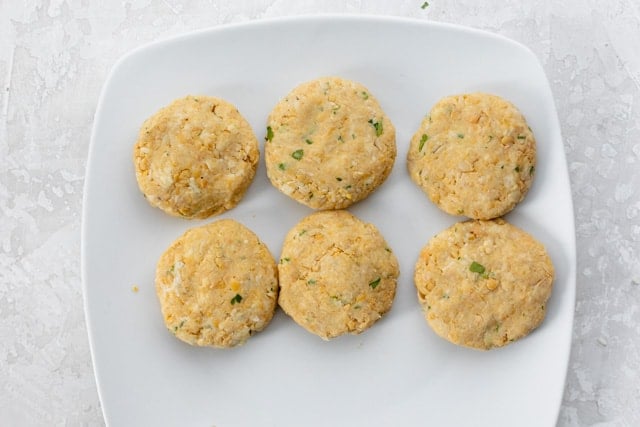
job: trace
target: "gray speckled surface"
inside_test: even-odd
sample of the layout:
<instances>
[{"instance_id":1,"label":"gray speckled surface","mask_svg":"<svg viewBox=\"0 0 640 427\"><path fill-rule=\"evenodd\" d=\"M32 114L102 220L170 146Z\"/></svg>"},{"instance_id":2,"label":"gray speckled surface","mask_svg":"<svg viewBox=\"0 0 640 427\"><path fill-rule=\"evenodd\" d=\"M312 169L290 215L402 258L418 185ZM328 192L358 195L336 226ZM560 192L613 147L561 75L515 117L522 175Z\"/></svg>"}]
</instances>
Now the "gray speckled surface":
<instances>
[{"instance_id":1,"label":"gray speckled surface","mask_svg":"<svg viewBox=\"0 0 640 427\"><path fill-rule=\"evenodd\" d=\"M574 199L578 253L577 266L577 299L572 351L563 403L558 422L560 426L605 425L640 426L640 54L640 4L634 0L553 2L549 0L515 1L434 1L424 10L421 1L350 0L329 5L320 1L260 0L233 2L194 0L189 2L136 0L118 2L61 0L39 1L6 0L0 3L0 374L0 423L4 425L99 425L103 423L93 375L83 311L80 272L80 236L83 181L92 122L99 93L112 64L124 53L149 41L213 25L271 17L323 12L385 14L456 23L496 32L519 41L531 48L541 61L550 80L562 126Z\"/></svg>"}]
</instances>

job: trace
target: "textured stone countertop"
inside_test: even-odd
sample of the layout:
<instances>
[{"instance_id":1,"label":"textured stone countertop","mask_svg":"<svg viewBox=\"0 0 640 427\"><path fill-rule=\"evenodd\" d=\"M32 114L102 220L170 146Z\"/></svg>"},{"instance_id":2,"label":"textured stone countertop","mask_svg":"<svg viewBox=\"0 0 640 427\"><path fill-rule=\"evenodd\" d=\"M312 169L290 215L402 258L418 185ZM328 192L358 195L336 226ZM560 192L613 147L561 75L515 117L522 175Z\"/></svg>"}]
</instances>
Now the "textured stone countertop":
<instances>
[{"instance_id":1,"label":"textured stone countertop","mask_svg":"<svg viewBox=\"0 0 640 427\"><path fill-rule=\"evenodd\" d=\"M640 53L640 2L632 0L553 2L549 0L515 1L432 0L424 9L422 1L347 0L340 2L277 0L218 1L84 0L3 0L0 7L0 424L8 426L55 425L99 425L104 424L95 384L84 317L80 271L80 236L83 183L92 123L100 90L113 64L124 53L153 40L221 24L281 16L322 13L382 14L461 24L501 34L525 44L538 56L550 81L562 128L575 208L577 247L577 296L571 358L558 426L640 426Z\"/></svg>"}]
</instances>

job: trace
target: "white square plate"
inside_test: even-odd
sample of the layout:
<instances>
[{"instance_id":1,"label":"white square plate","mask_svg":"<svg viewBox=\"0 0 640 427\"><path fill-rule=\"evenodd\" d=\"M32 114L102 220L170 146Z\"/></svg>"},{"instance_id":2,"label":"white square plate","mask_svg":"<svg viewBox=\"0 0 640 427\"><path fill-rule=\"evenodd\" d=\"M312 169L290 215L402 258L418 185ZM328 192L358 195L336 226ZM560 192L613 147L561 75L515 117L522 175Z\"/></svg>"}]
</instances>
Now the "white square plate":
<instances>
[{"instance_id":1,"label":"white square plate","mask_svg":"<svg viewBox=\"0 0 640 427\"><path fill-rule=\"evenodd\" d=\"M572 202L561 136L551 91L540 64L528 49L502 37L460 27L410 20L374 17L306 17L219 27L152 44L129 54L115 66L103 90L96 115L88 162L83 219L83 277L86 313L98 387L105 417L109 425L198 426L440 426L554 426L561 400L569 355L575 292L575 250ZM219 96L235 104L251 124L258 138L263 140L267 115L280 98L300 83L324 75L336 75L362 82L378 99L397 129L398 156L391 177L370 197L349 210L379 228L400 260L401 275L392 311L365 333L325 342L303 330L279 310L268 328L250 339L245 346L229 350L190 347L174 338L165 328L154 289L154 264L168 245L188 228L209 222L173 218L148 205L137 188L131 153L142 121L166 104L186 94ZM434 234L461 219L438 210L409 179L405 160L410 137L433 104L442 96L475 91L493 92L510 100L522 110L538 140L538 159L534 184L527 197L506 219L529 232L546 245L556 267L557 278L544 324L529 336L502 349L485 352L457 347L436 336L425 323L411 278L419 250ZM311 210L287 198L269 184L263 163L240 206L221 216L237 219L255 231L278 258L285 233Z\"/></svg>"}]
</instances>

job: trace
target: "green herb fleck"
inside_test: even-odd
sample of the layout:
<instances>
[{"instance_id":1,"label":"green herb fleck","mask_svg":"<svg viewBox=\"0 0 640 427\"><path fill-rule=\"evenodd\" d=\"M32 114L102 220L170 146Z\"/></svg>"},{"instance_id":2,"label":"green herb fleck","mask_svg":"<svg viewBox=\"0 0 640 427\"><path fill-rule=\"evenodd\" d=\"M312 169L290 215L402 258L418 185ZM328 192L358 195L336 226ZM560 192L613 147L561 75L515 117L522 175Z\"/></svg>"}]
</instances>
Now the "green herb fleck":
<instances>
[{"instance_id":1,"label":"green herb fleck","mask_svg":"<svg viewBox=\"0 0 640 427\"><path fill-rule=\"evenodd\" d=\"M231 304L233 305L241 302L243 298L242 297L240 294L236 294L231 300Z\"/></svg>"},{"instance_id":2,"label":"green herb fleck","mask_svg":"<svg viewBox=\"0 0 640 427\"><path fill-rule=\"evenodd\" d=\"M450 298L448 294L444 293L446 294L443 294L441 298L444 299L448 299Z\"/></svg>"},{"instance_id":3,"label":"green herb fleck","mask_svg":"<svg viewBox=\"0 0 640 427\"><path fill-rule=\"evenodd\" d=\"M532 175L533 175L535 171L535 167L533 166L531 166L529 170L529 174Z\"/></svg>"},{"instance_id":4,"label":"green herb fleck","mask_svg":"<svg viewBox=\"0 0 640 427\"><path fill-rule=\"evenodd\" d=\"M469 270L472 272L476 273L481 274L485 273L485 269L486 270L484 266L475 261L473 261L470 265Z\"/></svg>"},{"instance_id":5,"label":"green herb fleck","mask_svg":"<svg viewBox=\"0 0 640 427\"><path fill-rule=\"evenodd\" d=\"M425 1L421 6L421 10L422 8L423 10L427 8L429 6L429 2Z\"/></svg>"},{"instance_id":6,"label":"green herb fleck","mask_svg":"<svg viewBox=\"0 0 640 427\"><path fill-rule=\"evenodd\" d=\"M378 278L370 282L369 285L372 289L375 289L380 283L381 279L379 276Z\"/></svg>"},{"instance_id":7,"label":"green herb fleck","mask_svg":"<svg viewBox=\"0 0 640 427\"><path fill-rule=\"evenodd\" d=\"M265 139L267 141L272 141L274 135L273 130L271 127L272 126L267 126L267 133Z\"/></svg>"},{"instance_id":8,"label":"green herb fleck","mask_svg":"<svg viewBox=\"0 0 640 427\"><path fill-rule=\"evenodd\" d=\"M522 140L526 139L526 136L524 135L519 135L518 134L517 139Z\"/></svg>"},{"instance_id":9,"label":"green herb fleck","mask_svg":"<svg viewBox=\"0 0 640 427\"><path fill-rule=\"evenodd\" d=\"M316 284L316 280L313 279L309 279L307 282L307 284L312 285Z\"/></svg>"},{"instance_id":10,"label":"green herb fleck","mask_svg":"<svg viewBox=\"0 0 640 427\"><path fill-rule=\"evenodd\" d=\"M390 254L392 252L390 248L386 247L385 246L385 251L389 252Z\"/></svg>"},{"instance_id":11,"label":"green herb fleck","mask_svg":"<svg viewBox=\"0 0 640 427\"><path fill-rule=\"evenodd\" d=\"M342 178L340 177L336 177L337 182L338 181L342 181Z\"/></svg>"},{"instance_id":12,"label":"green herb fleck","mask_svg":"<svg viewBox=\"0 0 640 427\"><path fill-rule=\"evenodd\" d=\"M304 152L303 149L299 149L295 151L290 155L294 158L294 159L299 160L303 157Z\"/></svg>"},{"instance_id":13,"label":"green herb fleck","mask_svg":"<svg viewBox=\"0 0 640 427\"><path fill-rule=\"evenodd\" d=\"M306 234L307 230L305 229L303 229L299 234L299 236L301 236L305 234Z\"/></svg>"},{"instance_id":14,"label":"green herb fleck","mask_svg":"<svg viewBox=\"0 0 640 427\"><path fill-rule=\"evenodd\" d=\"M287 168L286 167L285 163L279 163L278 168L283 171Z\"/></svg>"},{"instance_id":15,"label":"green herb fleck","mask_svg":"<svg viewBox=\"0 0 640 427\"><path fill-rule=\"evenodd\" d=\"M185 323L185 320L182 320L179 325L174 326L174 331L175 333L178 329L182 328Z\"/></svg>"},{"instance_id":16,"label":"green herb fleck","mask_svg":"<svg viewBox=\"0 0 640 427\"><path fill-rule=\"evenodd\" d=\"M428 139L428 135L427 134L423 134L421 137L419 145L419 152L421 152L423 148L425 143Z\"/></svg>"},{"instance_id":17,"label":"green herb fleck","mask_svg":"<svg viewBox=\"0 0 640 427\"><path fill-rule=\"evenodd\" d=\"M496 324L495 331L498 332L500 327L500 325L498 324Z\"/></svg>"},{"instance_id":18,"label":"green herb fleck","mask_svg":"<svg viewBox=\"0 0 640 427\"><path fill-rule=\"evenodd\" d=\"M305 139L305 142L309 145L313 144L313 141L310 139Z\"/></svg>"},{"instance_id":19,"label":"green herb fleck","mask_svg":"<svg viewBox=\"0 0 640 427\"><path fill-rule=\"evenodd\" d=\"M462 209L457 209L457 213L458 215L462 215L464 214L464 210Z\"/></svg>"},{"instance_id":20,"label":"green herb fleck","mask_svg":"<svg viewBox=\"0 0 640 427\"><path fill-rule=\"evenodd\" d=\"M514 170L519 173L520 171L520 167L518 166L516 166Z\"/></svg>"},{"instance_id":21,"label":"green herb fleck","mask_svg":"<svg viewBox=\"0 0 640 427\"><path fill-rule=\"evenodd\" d=\"M363 99L366 100L370 97L369 96L367 92L363 91L361 93Z\"/></svg>"},{"instance_id":22,"label":"green herb fleck","mask_svg":"<svg viewBox=\"0 0 640 427\"><path fill-rule=\"evenodd\" d=\"M457 136L458 138L462 139L464 138L464 134L460 133L458 133Z\"/></svg>"},{"instance_id":23,"label":"green herb fleck","mask_svg":"<svg viewBox=\"0 0 640 427\"><path fill-rule=\"evenodd\" d=\"M289 259L291 258L285 257L281 259L280 263L283 264L286 262L288 262L291 260Z\"/></svg>"},{"instance_id":24,"label":"green herb fleck","mask_svg":"<svg viewBox=\"0 0 640 427\"><path fill-rule=\"evenodd\" d=\"M345 186L345 189L351 189L352 187L352 185L348 184L350 185Z\"/></svg>"},{"instance_id":25,"label":"green herb fleck","mask_svg":"<svg viewBox=\"0 0 640 427\"><path fill-rule=\"evenodd\" d=\"M382 122L375 122L373 121L375 120L371 119L367 122L369 123L375 128L376 136L381 136L383 132L383 126Z\"/></svg>"}]
</instances>

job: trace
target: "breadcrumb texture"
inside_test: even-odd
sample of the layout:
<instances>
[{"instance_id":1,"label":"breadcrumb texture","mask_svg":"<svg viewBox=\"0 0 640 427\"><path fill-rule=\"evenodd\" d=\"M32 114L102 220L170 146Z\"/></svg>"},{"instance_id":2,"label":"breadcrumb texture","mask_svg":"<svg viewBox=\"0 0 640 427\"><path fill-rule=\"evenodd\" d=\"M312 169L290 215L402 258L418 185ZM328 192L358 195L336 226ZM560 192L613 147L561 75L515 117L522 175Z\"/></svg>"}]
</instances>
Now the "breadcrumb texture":
<instances>
[{"instance_id":1,"label":"breadcrumb texture","mask_svg":"<svg viewBox=\"0 0 640 427\"><path fill-rule=\"evenodd\" d=\"M219 98L203 96L186 96L163 108L144 122L134 149L134 161L138 185L148 202L169 214L186 218L206 218L231 209L238 204L254 177L259 159L258 142L250 125L233 105Z\"/></svg>"},{"instance_id":2,"label":"breadcrumb texture","mask_svg":"<svg viewBox=\"0 0 640 427\"><path fill-rule=\"evenodd\" d=\"M502 346L525 336L542 323L546 313L546 304L551 294L554 275L554 269L551 260L542 244L522 230L500 219L487 221L473 220L455 224L432 238L422 250L416 264L414 277L418 296L428 323L437 334L453 343L478 349L489 349Z\"/></svg>"},{"instance_id":3,"label":"breadcrumb texture","mask_svg":"<svg viewBox=\"0 0 640 427\"><path fill-rule=\"evenodd\" d=\"M536 142L532 132L523 116L514 105L498 96L482 93L475 93L446 97L437 102L412 138L407 157L409 173L413 181L425 191L429 198L444 211L453 215L462 215L476 219L492 219L503 215L512 210L526 195L532 183L536 160Z\"/></svg>"},{"instance_id":4,"label":"breadcrumb texture","mask_svg":"<svg viewBox=\"0 0 640 427\"><path fill-rule=\"evenodd\" d=\"M347 333L358 334L367 329L390 310L395 294L399 268L396 258L375 225L365 223L346 211L323 211L308 216L291 229L286 237L278 267L281 290L278 303L286 313L308 331L326 340Z\"/></svg>"},{"instance_id":5,"label":"breadcrumb texture","mask_svg":"<svg viewBox=\"0 0 640 427\"><path fill-rule=\"evenodd\" d=\"M336 77L325 77L299 85L275 106L268 119L267 141L265 147L267 174L273 185L286 195L314 209L341 209L365 198L386 180L392 169L396 157L395 128L374 97L367 88L359 83Z\"/></svg>"},{"instance_id":6,"label":"breadcrumb texture","mask_svg":"<svg viewBox=\"0 0 640 427\"><path fill-rule=\"evenodd\" d=\"M175 241L160 258L156 271L156 289L166 326L176 337L192 345L227 348L243 344L252 334L265 328L272 318L276 307L278 291L277 270L275 261L267 248L252 231L234 220L224 219L207 225L191 229Z\"/></svg>"}]
</instances>

